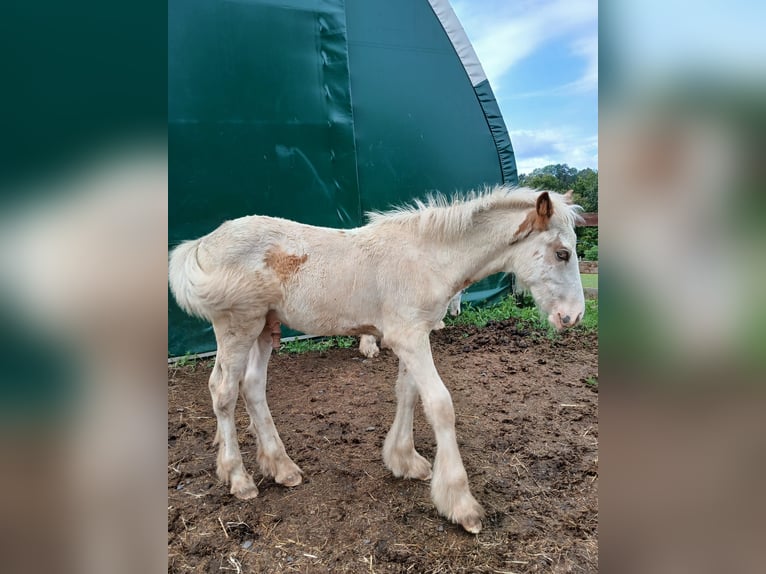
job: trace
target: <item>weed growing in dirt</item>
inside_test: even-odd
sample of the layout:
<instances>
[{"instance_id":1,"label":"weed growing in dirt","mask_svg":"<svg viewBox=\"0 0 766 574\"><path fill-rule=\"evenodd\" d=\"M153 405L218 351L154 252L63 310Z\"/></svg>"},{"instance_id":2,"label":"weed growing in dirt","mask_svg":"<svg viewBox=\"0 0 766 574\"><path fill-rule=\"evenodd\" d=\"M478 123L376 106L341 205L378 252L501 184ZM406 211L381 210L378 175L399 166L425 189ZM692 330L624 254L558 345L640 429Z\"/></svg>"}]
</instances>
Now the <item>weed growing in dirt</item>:
<instances>
[{"instance_id":1,"label":"weed growing in dirt","mask_svg":"<svg viewBox=\"0 0 766 574\"><path fill-rule=\"evenodd\" d=\"M333 337L325 337L313 339L304 339L282 342L280 348L280 353L302 353L312 351L324 351L333 348L350 348L356 345L356 339L352 337L339 336Z\"/></svg>"},{"instance_id":2,"label":"weed growing in dirt","mask_svg":"<svg viewBox=\"0 0 766 574\"><path fill-rule=\"evenodd\" d=\"M195 353L189 352L179 358L175 363L175 367L184 367L195 364L198 358Z\"/></svg>"},{"instance_id":3,"label":"weed growing in dirt","mask_svg":"<svg viewBox=\"0 0 766 574\"><path fill-rule=\"evenodd\" d=\"M585 384L590 387L598 388L598 379L592 376L585 379Z\"/></svg>"}]
</instances>

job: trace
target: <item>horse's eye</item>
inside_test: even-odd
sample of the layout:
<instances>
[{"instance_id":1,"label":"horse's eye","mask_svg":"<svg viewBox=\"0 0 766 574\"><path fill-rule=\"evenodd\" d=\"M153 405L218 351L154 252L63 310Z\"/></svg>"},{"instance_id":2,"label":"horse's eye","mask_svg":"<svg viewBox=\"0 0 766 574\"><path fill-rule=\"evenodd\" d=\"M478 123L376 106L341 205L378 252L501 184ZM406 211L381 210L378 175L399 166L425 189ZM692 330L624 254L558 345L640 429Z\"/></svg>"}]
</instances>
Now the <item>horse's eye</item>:
<instances>
[{"instance_id":1,"label":"horse's eye","mask_svg":"<svg viewBox=\"0 0 766 574\"><path fill-rule=\"evenodd\" d=\"M565 250L557 250L556 255L557 259L561 261L567 261L570 259L570 255L569 251Z\"/></svg>"}]
</instances>

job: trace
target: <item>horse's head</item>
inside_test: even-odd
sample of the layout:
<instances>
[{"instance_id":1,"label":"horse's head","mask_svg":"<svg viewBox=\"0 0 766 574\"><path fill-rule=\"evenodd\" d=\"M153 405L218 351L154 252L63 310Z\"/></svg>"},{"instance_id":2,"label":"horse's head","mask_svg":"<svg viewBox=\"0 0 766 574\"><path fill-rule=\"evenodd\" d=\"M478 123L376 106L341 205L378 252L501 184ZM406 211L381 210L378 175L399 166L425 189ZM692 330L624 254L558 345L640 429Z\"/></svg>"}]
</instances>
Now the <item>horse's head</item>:
<instances>
[{"instance_id":1,"label":"horse's head","mask_svg":"<svg viewBox=\"0 0 766 574\"><path fill-rule=\"evenodd\" d=\"M538 195L534 209L530 211L514 236L515 247L511 256L511 267L520 283L529 290L539 307L546 313L551 324L559 330L576 325L582 318L585 310L584 297L575 247L576 241L574 225L578 215L572 203L571 191L564 195L544 191Z\"/></svg>"}]
</instances>

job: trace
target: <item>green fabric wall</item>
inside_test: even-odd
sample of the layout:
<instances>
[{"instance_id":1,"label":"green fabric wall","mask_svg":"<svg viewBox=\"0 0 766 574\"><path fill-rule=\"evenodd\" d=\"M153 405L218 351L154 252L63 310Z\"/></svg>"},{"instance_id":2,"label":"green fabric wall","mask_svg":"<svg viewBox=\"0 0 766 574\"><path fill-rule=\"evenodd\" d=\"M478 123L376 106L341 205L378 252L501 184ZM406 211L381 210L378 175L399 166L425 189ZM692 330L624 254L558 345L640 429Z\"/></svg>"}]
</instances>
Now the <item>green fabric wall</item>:
<instances>
[{"instance_id":1,"label":"green fabric wall","mask_svg":"<svg viewBox=\"0 0 766 574\"><path fill-rule=\"evenodd\" d=\"M500 162L497 140L485 111L442 27L426 0L295 0L235 2L216 0L169 0L168 43L169 187L169 247L210 232L225 220L253 213L273 215L316 225L347 228L363 224L363 211L383 208L437 190L448 193L509 180L508 160ZM188 317L169 299L169 352L173 355L214 350L215 342L210 324ZM474 288L483 298L507 287L506 280L496 277ZM508 136L500 117L500 135Z\"/></svg>"},{"instance_id":2,"label":"green fabric wall","mask_svg":"<svg viewBox=\"0 0 766 574\"><path fill-rule=\"evenodd\" d=\"M363 210L380 209L435 190L450 194L455 191L472 189L485 183L502 182L496 147L473 88L447 36L427 1L389 0L371 3L348 1L347 6L349 56L352 68L351 89L353 95L361 201Z\"/></svg>"}]
</instances>

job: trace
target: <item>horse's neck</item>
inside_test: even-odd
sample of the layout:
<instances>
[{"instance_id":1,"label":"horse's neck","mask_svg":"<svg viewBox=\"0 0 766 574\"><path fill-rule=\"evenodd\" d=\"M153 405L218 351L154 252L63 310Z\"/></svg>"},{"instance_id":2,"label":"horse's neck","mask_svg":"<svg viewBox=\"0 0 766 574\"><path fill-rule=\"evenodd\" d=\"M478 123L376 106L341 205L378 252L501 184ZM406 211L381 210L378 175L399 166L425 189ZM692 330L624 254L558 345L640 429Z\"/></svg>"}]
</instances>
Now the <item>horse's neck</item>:
<instances>
[{"instance_id":1,"label":"horse's neck","mask_svg":"<svg viewBox=\"0 0 766 574\"><path fill-rule=\"evenodd\" d=\"M482 216L481 223L476 223L458 236L444 238L444 240L430 239L430 248L447 281L463 288L469 284L480 280L490 275L504 270L508 260L513 235L526 216L526 212L518 211L504 210Z\"/></svg>"}]
</instances>

